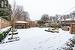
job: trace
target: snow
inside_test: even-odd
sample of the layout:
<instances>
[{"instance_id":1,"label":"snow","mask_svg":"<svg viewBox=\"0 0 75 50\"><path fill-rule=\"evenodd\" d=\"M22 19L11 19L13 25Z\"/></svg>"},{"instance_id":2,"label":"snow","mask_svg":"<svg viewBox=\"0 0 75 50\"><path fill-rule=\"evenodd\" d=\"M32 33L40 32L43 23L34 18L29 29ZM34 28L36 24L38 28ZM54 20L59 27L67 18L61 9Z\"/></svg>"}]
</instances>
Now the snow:
<instances>
[{"instance_id":1,"label":"snow","mask_svg":"<svg viewBox=\"0 0 75 50\"><path fill-rule=\"evenodd\" d=\"M61 21L72 21L74 19L70 18L68 18L64 20L63 18Z\"/></svg>"},{"instance_id":2,"label":"snow","mask_svg":"<svg viewBox=\"0 0 75 50\"><path fill-rule=\"evenodd\" d=\"M0 32L2 32L6 31L11 28L11 26L7 26L9 27L3 28L1 29Z\"/></svg>"},{"instance_id":3,"label":"snow","mask_svg":"<svg viewBox=\"0 0 75 50\"><path fill-rule=\"evenodd\" d=\"M29 22L23 21L16 21L16 23L27 23Z\"/></svg>"},{"instance_id":4,"label":"snow","mask_svg":"<svg viewBox=\"0 0 75 50\"><path fill-rule=\"evenodd\" d=\"M66 19L66 21L71 21L72 19L73 18L70 18Z\"/></svg>"},{"instance_id":5,"label":"snow","mask_svg":"<svg viewBox=\"0 0 75 50\"><path fill-rule=\"evenodd\" d=\"M8 43L2 44L0 44L0 50L14 50L12 49L17 50L56 50L56 48L58 48L62 46L65 42L73 36L73 35L70 34L69 31L64 31L60 29L59 33L55 33L47 32L44 30L49 28L30 28L28 29L18 29L17 31L19 32L18 36L20 37L20 40L18 41Z\"/></svg>"}]
</instances>

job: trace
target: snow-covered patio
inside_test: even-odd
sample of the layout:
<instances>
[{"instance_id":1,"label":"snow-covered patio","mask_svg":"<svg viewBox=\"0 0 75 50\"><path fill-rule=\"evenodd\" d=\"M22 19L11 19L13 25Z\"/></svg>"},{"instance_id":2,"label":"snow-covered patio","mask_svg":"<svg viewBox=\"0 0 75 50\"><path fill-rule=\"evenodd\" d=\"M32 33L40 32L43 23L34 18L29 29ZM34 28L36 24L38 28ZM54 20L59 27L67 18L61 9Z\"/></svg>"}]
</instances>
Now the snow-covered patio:
<instances>
[{"instance_id":1,"label":"snow-covered patio","mask_svg":"<svg viewBox=\"0 0 75 50\"><path fill-rule=\"evenodd\" d=\"M30 28L28 29L18 29L17 31L19 32L18 36L20 37L20 40L18 41L8 43L2 44L0 44L0 50L56 50L56 48L58 48L62 46L63 44L64 46L64 44L68 39L72 37L72 36L68 31L64 31L60 29L59 33L55 33L47 32L44 30L48 28Z\"/></svg>"}]
</instances>

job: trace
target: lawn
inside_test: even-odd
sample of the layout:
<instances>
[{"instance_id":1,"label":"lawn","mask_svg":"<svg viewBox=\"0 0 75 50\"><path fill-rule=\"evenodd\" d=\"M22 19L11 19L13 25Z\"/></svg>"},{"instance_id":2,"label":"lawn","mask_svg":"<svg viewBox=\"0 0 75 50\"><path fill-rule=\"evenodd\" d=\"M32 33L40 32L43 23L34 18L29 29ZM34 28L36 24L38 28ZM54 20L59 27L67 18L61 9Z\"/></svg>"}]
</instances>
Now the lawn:
<instances>
[{"instance_id":1,"label":"lawn","mask_svg":"<svg viewBox=\"0 0 75 50\"><path fill-rule=\"evenodd\" d=\"M63 45L64 45L65 42L73 36L73 35L70 34L69 31L64 31L60 29L59 28L59 33L55 33L47 32L44 30L49 28L37 28L36 26L36 28L22 29L17 29L18 33L18 35L20 38L20 40L18 41L8 43L2 44L0 44L0 50L55 50Z\"/></svg>"}]
</instances>

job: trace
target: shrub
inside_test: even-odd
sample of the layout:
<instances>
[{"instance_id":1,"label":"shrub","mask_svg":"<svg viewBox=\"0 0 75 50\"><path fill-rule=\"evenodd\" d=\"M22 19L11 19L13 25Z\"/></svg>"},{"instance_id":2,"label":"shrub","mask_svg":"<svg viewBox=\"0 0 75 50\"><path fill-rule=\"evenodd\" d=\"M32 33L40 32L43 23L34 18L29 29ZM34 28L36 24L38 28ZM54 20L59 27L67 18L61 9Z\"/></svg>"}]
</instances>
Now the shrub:
<instances>
[{"instance_id":1,"label":"shrub","mask_svg":"<svg viewBox=\"0 0 75 50\"><path fill-rule=\"evenodd\" d=\"M8 29L8 30L1 33L0 34L0 42L2 42L2 41L7 35L10 31L10 29Z\"/></svg>"},{"instance_id":2,"label":"shrub","mask_svg":"<svg viewBox=\"0 0 75 50\"><path fill-rule=\"evenodd\" d=\"M59 28L59 24L57 23L52 23L51 22L50 27L55 28Z\"/></svg>"},{"instance_id":3,"label":"shrub","mask_svg":"<svg viewBox=\"0 0 75 50\"><path fill-rule=\"evenodd\" d=\"M0 42L3 40L4 36L4 34L2 33L0 33Z\"/></svg>"}]
</instances>

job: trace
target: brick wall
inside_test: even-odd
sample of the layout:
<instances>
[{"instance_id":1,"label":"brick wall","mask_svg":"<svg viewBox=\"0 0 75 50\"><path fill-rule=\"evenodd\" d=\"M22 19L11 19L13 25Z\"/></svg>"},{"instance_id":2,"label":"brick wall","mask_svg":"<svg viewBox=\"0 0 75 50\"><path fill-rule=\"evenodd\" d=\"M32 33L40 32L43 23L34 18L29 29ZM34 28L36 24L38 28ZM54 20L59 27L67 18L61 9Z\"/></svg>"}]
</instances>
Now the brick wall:
<instances>
[{"instance_id":1,"label":"brick wall","mask_svg":"<svg viewBox=\"0 0 75 50\"><path fill-rule=\"evenodd\" d=\"M10 22L2 18L0 18L0 29L10 26Z\"/></svg>"},{"instance_id":2,"label":"brick wall","mask_svg":"<svg viewBox=\"0 0 75 50\"><path fill-rule=\"evenodd\" d=\"M71 24L71 28L70 32L71 34L75 34L75 23L73 24Z\"/></svg>"}]
</instances>

